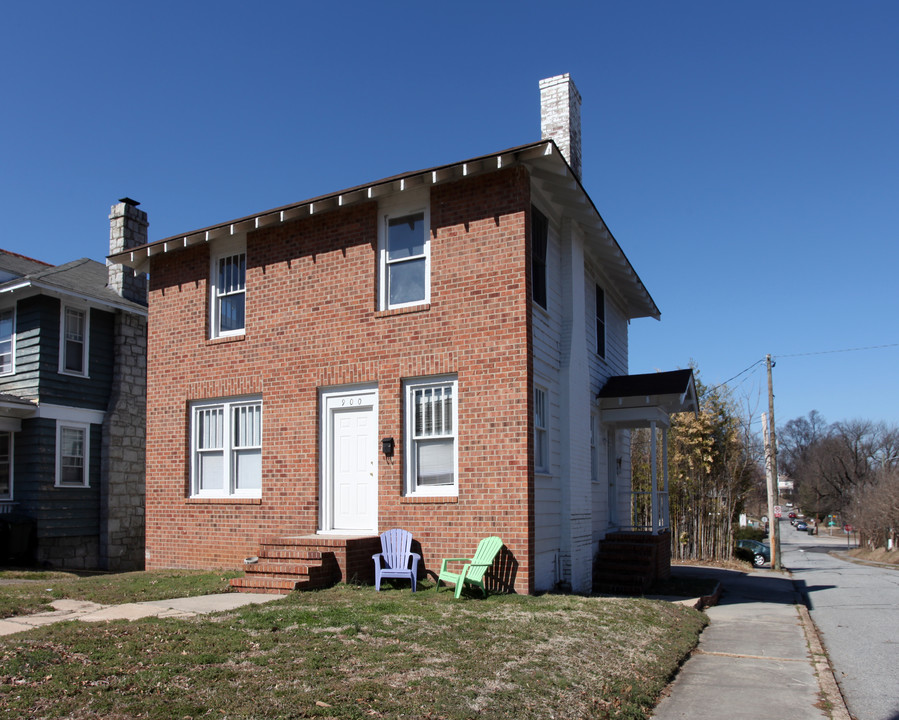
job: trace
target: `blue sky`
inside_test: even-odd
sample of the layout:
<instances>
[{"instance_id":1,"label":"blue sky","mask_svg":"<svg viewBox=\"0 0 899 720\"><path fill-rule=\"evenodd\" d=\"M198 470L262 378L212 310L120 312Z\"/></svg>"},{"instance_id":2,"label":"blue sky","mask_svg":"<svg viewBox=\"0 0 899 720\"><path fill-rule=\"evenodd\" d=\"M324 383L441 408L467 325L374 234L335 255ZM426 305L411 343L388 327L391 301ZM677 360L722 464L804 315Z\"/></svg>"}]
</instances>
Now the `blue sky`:
<instances>
[{"instance_id":1,"label":"blue sky","mask_svg":"<svg viewBox=\"0 0 899 720\"><path fill-rule=\"evenodd\" d=\"M899 349L895 276L899 265L899 4L893 0L708 2L695 1L375 3L230 2L77 3L36 1L5 5L0 26L0 210L4 219L0 247L58 264L81 256L103 259L108 243L108 207L122 196L137 198L150 216L150 238L157 239L402 172L460 160L540 139L538 79L569 71L583 96L584 185L662 311L662 321L640 320L631 324L631 373L684 367L693 360L707 385L730 381L737 398L757 413L765 409L764 355L773 354L777 424L817 409L829 421L857 418L897 422Z\"/></svg>"}]
</instances>

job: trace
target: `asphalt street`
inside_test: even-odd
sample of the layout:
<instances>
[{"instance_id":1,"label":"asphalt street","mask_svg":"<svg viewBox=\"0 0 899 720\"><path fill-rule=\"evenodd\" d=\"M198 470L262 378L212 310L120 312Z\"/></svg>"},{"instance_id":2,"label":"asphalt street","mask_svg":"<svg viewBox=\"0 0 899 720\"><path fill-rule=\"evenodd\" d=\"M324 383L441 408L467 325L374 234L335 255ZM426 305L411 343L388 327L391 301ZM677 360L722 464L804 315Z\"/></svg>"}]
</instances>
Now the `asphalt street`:
<instances>
[{"instance_id":1,"label":"asphalt street","mask_svg":"<svg viewBox=\"0 0 899 720\"><path fill-rule=\"evenodd\" d=\"M846 537L841 533L832 537L823 529L817 537L796 531L786 522L781 523L782 563L792 573L795 586L806 597L809 610L830 658L835 675L851 715L859 720L899 720L899 569L858 564L839 557L847 547Z\"/></svg>"}]
</instances>

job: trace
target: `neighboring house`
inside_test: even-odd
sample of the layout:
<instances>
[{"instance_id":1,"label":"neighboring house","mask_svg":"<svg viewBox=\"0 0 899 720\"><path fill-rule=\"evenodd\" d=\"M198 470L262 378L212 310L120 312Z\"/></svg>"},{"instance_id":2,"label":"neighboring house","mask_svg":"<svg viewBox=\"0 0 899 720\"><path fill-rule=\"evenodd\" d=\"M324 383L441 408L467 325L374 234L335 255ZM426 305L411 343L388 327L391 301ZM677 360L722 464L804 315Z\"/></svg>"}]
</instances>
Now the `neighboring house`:
<instances>
[{"instance_id":1,"label":"neighboring house","mask_svg":"<svg viewBox=\"0 0 899 720\"><path fill-rule=\"evenodd\" d=\"M523 593L561 588L590 592L598 543L612 530L639 530L664 546L667 516L650 527L634 527L629 479L628 426L667 424L667 412L690 408L693 375L657 396L596 398L610 377L627 374L627 325L634 318L660 316L656 306L580 183L579 95L567 75L541 82L544 140L465 161L396 176L151 243L110 257L150 276L149 325L146 567L238 567L253 556L243 587L289 590L321 553L329 578L367 578L378 533L396 526L412 531L430 574L443 558L470 554L484 535L500 535L506 546L493 575L495 585ZM664 481L653 497L655 509L663 507Z\"/></svg>"},{"instance_id":2,"label":"neighboring house","mask_svg":"<svg viewBox=\"0 0 899 720\"><path fill-rule=\"evenodd\" d=\"M146 376L146 278L136 278L129 268L105 265L85 258L56 266L0 250L0 500L1 564L10 560L63 568L139 569L143 567L144 443ZM146 242L146 215L127 200L111 208L110 252Z\"/></svg>"}]
</instances>

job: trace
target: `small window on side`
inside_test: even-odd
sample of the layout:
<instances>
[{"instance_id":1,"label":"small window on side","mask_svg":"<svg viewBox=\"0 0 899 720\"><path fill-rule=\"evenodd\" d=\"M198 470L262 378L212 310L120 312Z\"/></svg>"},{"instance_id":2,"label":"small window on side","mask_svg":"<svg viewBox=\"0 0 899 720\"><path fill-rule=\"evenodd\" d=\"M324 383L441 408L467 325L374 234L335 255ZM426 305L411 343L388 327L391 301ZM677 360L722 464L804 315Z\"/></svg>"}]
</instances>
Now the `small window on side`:
<instances>
[{"instance_id":1,"label":"small window on side","mask_svg":"<svg viewBox=\"0 0 899 720\"><path fill-rule=\"evenodd\" d=\"M537 208L532 206L531 217L531 239L532 243L531 256L532 291L534 301L543 308L547 309L547 269L546 264L548 236L548 220Z\"/></svg>"},{"instance_id":2,"label":"small window on side","mask_svg":"<svg viewBox=\"0 0 899 720\"><path fill-rule=\"evenodd\" d=\"M604 292L600 286L596 284L596 305L595 309L596 325L596 351L600 358L605 358L606 354L605 305Z\"/></svg>"}]
</instances>

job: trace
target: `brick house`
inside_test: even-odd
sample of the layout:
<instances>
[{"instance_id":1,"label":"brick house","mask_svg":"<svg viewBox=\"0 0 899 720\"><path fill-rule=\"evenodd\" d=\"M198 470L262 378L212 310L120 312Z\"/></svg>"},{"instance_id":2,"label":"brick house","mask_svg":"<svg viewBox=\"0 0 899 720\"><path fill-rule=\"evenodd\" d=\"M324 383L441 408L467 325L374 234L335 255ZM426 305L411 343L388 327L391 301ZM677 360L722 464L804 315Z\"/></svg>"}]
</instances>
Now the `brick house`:
<instances>
[{"instance_id":1,"label":"brick house","mask_svg":"<svg viewBox=\"0 0 899 720\"><path fill-rule=\"evenodd\" d=\"M642 530L631 525L626 426L667 417L671 396L639 399L656 410L605 422L603 416L629 403L603 409L598 393L610 377L627 374L627 324L633 318L660 316L657 307L580 184L579 94L567 74L541 82L544 140L489 155L388 178L136 247L109 258L150 275L149 313L146 567L237 568L249 557L260 558L237 585L286 591L308 576L310 582L370 577L378 533L395 526L412 530L429 574L443 557L470 553L485 535L499 535L506 545L493 574L495 586L525 593L561 587L590 592L598 543L613 529ZM647 531L657 537L665 522Z\"/></svg>"},{"instance_id":2,"label":"brick house","mask_svg":"<svg viewBox=\"0 0 899 720\"><path fill-rule=\"evenodd\" d=\"M37 563L51 567L132 570L144 567L144 447L146 360L146 280L120 265L106 265L84 258L56 266L0 250L0 562ZM110 253L147 242L146 214L136 208L131 200L114 205L110 217Z\"/></svg>"}]
</instances>

